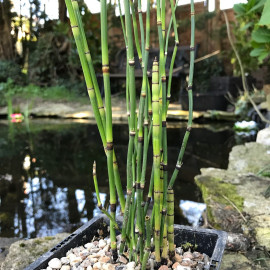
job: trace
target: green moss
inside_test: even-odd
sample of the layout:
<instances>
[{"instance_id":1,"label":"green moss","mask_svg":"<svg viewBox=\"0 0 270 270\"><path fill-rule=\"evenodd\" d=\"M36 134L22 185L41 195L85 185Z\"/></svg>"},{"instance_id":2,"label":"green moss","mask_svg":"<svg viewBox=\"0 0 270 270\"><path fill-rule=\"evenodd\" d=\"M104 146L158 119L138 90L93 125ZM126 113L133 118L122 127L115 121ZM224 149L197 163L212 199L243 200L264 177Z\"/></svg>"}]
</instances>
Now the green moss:
<instances>
[{"instance_id":1,"label":"green moss","mask_svg":"<svg viewBox=\"0 0 270 270\"><path fill-rule=\"evenodd\" d=\"M39 244L43 243L43 241L39 239L38 239L34 241L34 244Z\"/></svg>"},{"instance_id":2,"label":"green moss","mask_svg":"<svg viewBox=\"0 0 270 270\"><path fill-rule=\"evenodd\" d=\"M48 240L53 240L55 238L51 236L48 236L43 239L50 241Z\"/></svg>"},{"instance_id":3,"label":"green moss","mask_svg":"<svg viewBox=\"0 0 270 270\"><path fill-rule=\"evenodd\" d=\"M23 242L18 245L21 247L25 247L26 246L25 243L23 243Z\"/></svg>"},{"instance_id":4,"label":"green moss","mask_svg":"<svg viewBox=\"0 0 270 270\"><path fill-rule=\"evenodd\" d=\"M195 179L196 184L198 185L202 193L203 198L206 204L208 203L210 199L218 203L226 205L232 206L231 202L241 211L243 210L243 206L244 198L238 195L236 189L237 188L233 185L228 183L224 183L221 179L210 176L197 176Z\"/></svg>"},{"instance_id":5,"label":"green moss","mask_svg":"<svg viewBox=\"0 0 270 270\"><path fill-rule=\"evenodd\" d=\"M220 178L207 175L201 175L196 177L195 176L195 181L202 193L203 200L207 205L207 217L209 222L214 225L216 229L222 229L220 225L216 220L215 216L212 210L212 206L211 204L213 201L219 204L232 207L232 203L241 211L243 210L243 206L244 198L238 195L235 186L229 183L224 183Z\"/></svg>"}]
</instances>

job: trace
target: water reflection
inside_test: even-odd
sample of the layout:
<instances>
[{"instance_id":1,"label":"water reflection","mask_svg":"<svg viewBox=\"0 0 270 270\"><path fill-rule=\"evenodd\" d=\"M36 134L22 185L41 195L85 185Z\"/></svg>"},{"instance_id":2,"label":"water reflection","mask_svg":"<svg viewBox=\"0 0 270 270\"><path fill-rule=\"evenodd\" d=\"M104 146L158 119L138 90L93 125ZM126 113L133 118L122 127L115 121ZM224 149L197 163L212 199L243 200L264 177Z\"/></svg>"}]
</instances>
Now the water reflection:
<instances>
[{"instance_id":1,"label":"water reflection","mask_svg":"<svg viewBox=\"0 0 270 270\"><path fill-rule=\"evenodd\" d=\"M26 126L22 123L10 126L4 121L0 123L0 236L7 237L31 237L51 235L64 231L71 231L96 215L100 215L100 210L96 207L97 203L91 176L91 164L96 160L99 183L102 202L106 208L109 204L109 188L106 170L106 160L97 128L94 124L60 120L47 120L30 121ZM200 168L212 166L222 168L227 167L227 160L231 147L235 144L234 133L230 126L223 125L219 126L209 126L195 125L190 137L190 141L188 145L183 167L175 186L175 215L176 223L187 224L195 224L201 208L200 203L194 208L192 202L201 203L201 195L193 180L194 176L199 173ZM178 153L178 149L186 128L186 124L170 123L168 127L168 137L169 173L173 171ZM116 150L123 187L125 186L125 169L128 132L126 125L119 124L114 126ZM151 165L146 172L149 180ZM148 159L151 160L151 148Z\"/></svg>"}]
</instances>

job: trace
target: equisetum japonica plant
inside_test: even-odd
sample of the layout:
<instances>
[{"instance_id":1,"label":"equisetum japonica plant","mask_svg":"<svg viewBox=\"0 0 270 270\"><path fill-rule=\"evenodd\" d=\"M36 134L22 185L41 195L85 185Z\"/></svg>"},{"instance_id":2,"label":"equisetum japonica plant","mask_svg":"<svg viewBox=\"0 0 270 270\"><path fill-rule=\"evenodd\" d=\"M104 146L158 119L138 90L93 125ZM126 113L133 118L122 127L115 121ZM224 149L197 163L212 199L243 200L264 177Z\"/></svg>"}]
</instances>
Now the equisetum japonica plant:
<instances>
[{"instance_id":1,"label":"equisetum japonica plant","mask_svg":"<svg viewBox=\"0 0 270 270\"><path fill-rule=\"evenodd\" d=\"M150 35L150 11L153 1L147 0L147 7L145 25L143 19L141 8L141 0L136 1L138 9L136 12L133 0L124 0L125 14L124 19L120 10L120 17L126 48L127 63L126 68L126 104L128 117L129 135L126 168L126 198L123 190L118 169L117 158L113 144L111 94L109 69L107 15L107 0L100 0L101 10L100 18L101 30L102 64L103 80L105 95L105 109L104 106L83 27L77 0L65 0L69 14L71 26L81 63L90 100L107 159L107 165L110 195L110 213L105 209L100 201L96 171L96 162L93 166L93 176L99 209L110 218L111 253L114 260L128 249L129 259L141 264L145 270L151 248L151 237L154 241L155 257L157 266L175 255L174 236L174 196L173 187L182 164L183 157L191 129L193 104L192 97L192 89L194 62L194 34L195 30L194 11L194 0L191 1L191 28L190 51L190 66L187 89L189 100L189 116L186 130L173 173L170 179L168 175L167 138L166 119L171 96L172 77L174 64L179 44L175 12L177 4L174 0L167 1L163 0L156 0L157 33L159 42L159 53L153 63L151 75L147 71L149 57ZM143 75L139 105L136 112L135 67L134 52L135 48L138 55ZM153 157L152 172L149 181L149 189L145 201L144 190L146 179L147 157L150 142L153 147ZM168 42L171 29L174 33L175 45L171 59L169 72L166 73L165 66L167 59ZM115 219L117 196L123 217L122 229L119 229ZM116 229L121 230L121 248L117 251L116 238ZM171 8L171 18L167 30L165 23L166 9ZM148 207L153 197L154 206L150 216ZM140 30L138 32L137 16Z\"/></svg>"}]
</instances>

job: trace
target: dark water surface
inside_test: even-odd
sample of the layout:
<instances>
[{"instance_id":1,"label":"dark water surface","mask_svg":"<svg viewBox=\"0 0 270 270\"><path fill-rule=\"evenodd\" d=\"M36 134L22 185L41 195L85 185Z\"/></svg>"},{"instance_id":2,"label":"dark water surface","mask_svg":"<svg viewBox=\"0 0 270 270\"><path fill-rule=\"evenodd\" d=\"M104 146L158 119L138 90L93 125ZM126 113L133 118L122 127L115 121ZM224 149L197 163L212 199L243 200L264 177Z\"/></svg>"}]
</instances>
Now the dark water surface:
<instances>
[{"instance_id":1,"label":"dark water surface","mask_svg":"<svg viewBox=\"0 0 270 270\"><path fill-rule=\"evenodd\" d=\"M99 214L92 179L92 164L95 159L97 163L97 175L102 199L105 205L108 205L109 199L108 195L109 189L106 166L106 160L96 125L88 121L54 120L33 120L29 123L10 124L6 121L0 121L0 237L21 237L25 238L50 235L60 232L73 230L94 216ZM176 223L189 224L197 224L200 213L206 207L202 203L201 194L194 182L194 178L202 167L211 167L226 168L230 149L239 142L231 126L227 124L211 125L194 125L187 148L183 165L175 185L176 215L175 219ZM173 170L178 154L178 150L186 128L186 123L168 123L168 138L169 176ZM116 124L114 128L114 139L123 187L125 186L125 169L128 138L127 124ZM150 169L148 169L147 180L149 180Z\"/></svg>"}]
</instances>

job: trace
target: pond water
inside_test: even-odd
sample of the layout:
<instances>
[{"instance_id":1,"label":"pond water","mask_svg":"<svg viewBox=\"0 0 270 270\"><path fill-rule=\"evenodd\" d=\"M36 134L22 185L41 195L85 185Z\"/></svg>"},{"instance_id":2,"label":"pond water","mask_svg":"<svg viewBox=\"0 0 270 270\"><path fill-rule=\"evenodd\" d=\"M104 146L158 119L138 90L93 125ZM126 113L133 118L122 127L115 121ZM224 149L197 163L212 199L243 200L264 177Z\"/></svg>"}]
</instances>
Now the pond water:
<instances>
[{"instance_id":1,"label":"pond water","mask_svg":"<svg viewBox=\"0 0 270 270\"><path fill-rule=\"evenodd\" d=\"M96 197L92 180L92 165L95 159L97 164L97 174L101 196L105 206L109 203L108 193L109 189L106 167L106 161L98 131L95 124L85 120L76 121L51 119L38 119L26 123L10 124L6 121L0 121L0 237L16 237L29 238L50 235L65 231L70 232L101 212L96 206ZM184 163L175 185L175 223L196 225L205 206L202 202L201 194L194 182L194 178L202 167L210 167L226 168L230 151L233 146L244 141L233 131L231 124L204 125L194 124L184 159ZM173 122L168 124L168 135L169 175L173 172L178 152L186 127L186 123ZM120 123L114 125L115 145L123 187L125 186L125 170L128 132L126 124ZM150 169L148 169L147 179L149 179ZM254 140L250 137L243 140Z\"/></svg>"}]
</instances>

